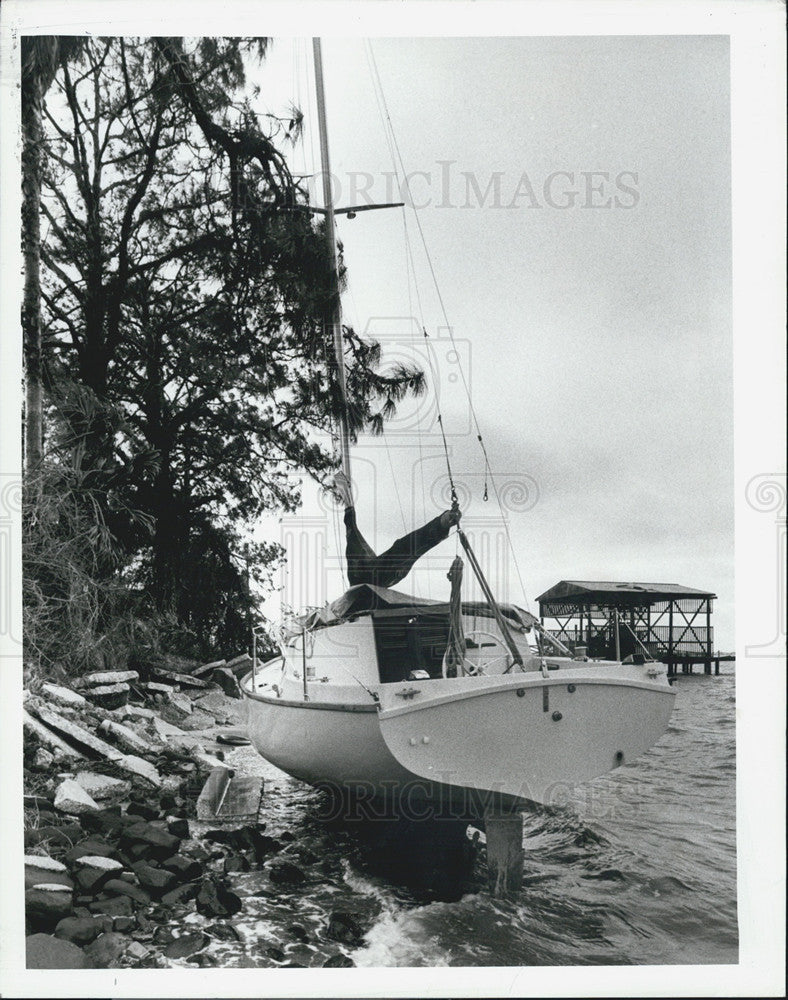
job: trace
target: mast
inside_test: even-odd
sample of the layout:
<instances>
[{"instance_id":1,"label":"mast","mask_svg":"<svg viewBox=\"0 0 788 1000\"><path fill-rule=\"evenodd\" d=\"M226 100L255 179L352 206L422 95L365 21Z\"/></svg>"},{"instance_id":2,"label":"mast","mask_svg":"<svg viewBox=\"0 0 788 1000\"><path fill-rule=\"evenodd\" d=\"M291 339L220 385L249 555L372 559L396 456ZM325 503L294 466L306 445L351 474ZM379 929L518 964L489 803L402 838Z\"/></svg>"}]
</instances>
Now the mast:
<instances>
[{"instance_id":1,"label":"mast","mask_svg":"<svg viewBox=\"0 0 788 1000\"><path fill-rule=\"evenodd\" d=\"M313 38L313 50L323 189L326 225L326 235L331 256L333 275L333 305L327 322L331 324L338 383L341 398L340 421L340 441L342 470L350 483L351 479L346 374L343 348L337 253L336 248L335 217L331 185L331 178L327 132L321 44L320 38Z\"/></svg>"}]
</instances>

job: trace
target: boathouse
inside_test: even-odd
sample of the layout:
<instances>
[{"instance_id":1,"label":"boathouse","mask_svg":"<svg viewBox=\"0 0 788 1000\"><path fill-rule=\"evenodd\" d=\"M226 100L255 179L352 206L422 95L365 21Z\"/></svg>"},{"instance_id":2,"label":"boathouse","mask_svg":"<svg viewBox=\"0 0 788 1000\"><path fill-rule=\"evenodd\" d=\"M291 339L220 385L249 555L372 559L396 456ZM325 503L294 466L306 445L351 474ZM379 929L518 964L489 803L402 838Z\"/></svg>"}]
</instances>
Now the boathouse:
<instances>
[{"instance_id":1,"label":"boathouse","mask_svg":"<svg viewBox=\"0 0 788 1000\"><path fill-rule=\"evenodd\" d=\"M570 648L585 647L589 656L615 659L644 655L668 664L668 673L691 672L694 664L703 664L705 673L710 674L714 662L715 672L719 674L719 655L714 653L711 617L715 594L675 584L619 582L570 581L561 581L538 597L541 622L548 631Z\"/></svg>"}]
</instances>

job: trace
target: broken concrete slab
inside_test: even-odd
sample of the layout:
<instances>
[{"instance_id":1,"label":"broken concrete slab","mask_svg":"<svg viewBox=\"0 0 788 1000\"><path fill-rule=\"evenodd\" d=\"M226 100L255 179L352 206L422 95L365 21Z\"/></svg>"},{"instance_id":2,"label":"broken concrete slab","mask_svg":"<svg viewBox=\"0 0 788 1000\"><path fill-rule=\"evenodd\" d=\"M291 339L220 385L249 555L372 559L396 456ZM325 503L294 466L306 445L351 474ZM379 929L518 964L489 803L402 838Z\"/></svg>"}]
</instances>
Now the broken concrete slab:
<instances>
[{"instance_id":1,"label":"broken concrete slab","mask_svg":"<svg viewBox=\"0 0 788 1000\"><path fill-rule=\"evenodd\" d=\"M112 685L122 683L135 682L139 680L139 672L132 670L125 671L108 671L91 673L82 678L81 687L86 688L94 688L99 686Z\"/></svg>"},{"instance_id":2,"label":"broken concrete slab","mask_svg":"<svg viewBox=\"0 0 788 1000\"><path fill-rule=\"evenodd\" d=\"M86 699L81 695L71 689L50 683L44 683L42 686L42 692L46 694L50 699L62 705L79 708L86 705Z\"/></svg>"},{"instance_id":3,"label":"broken concrete slab","mask_svg":"<svg viewBox=\"0 0 788 1000\"><path fill-rule=\"evenodd\" d=\"M104 775L81 771L76 774L74 780L91 796L97 800L106 799L128 794L132 788L130 782Z\"/></svg>"},{"instance_id":4,"label":"broken concrete slab","mask_svg":"<svg viewBox=\"0 0 788 1000\"><path fill-rule=\"evenodd\" d=\"M151 675L155 678L165 683L178 684L182 686L198 688L210 688L210 682L188 675L158 668L151 669Z\"/></svg>"},{"instance_id":5,"label":"broken concrete slab","mask_svg":"<svg viewBox=\"0 0 788 1000\"><path fill-rule=\"evenodd\" d=\"M239 670L244 670L251 667L252 663L252 657L247 653L245 652L240 654L226 663L225 667L232 670L236 675Z\"/></svg>"},{"instance_id":6,"label":"broken concrete slab","mask_svg":"<svg viewBox=\"0 0 788 1000\"><path fill-rule=\"evenodd\" d=\"M157 769L147 761L135 755L126 755L117 759L115 762L119 768L144 779L159 789L162 784L162 779Z\"/></svg>"},{"instance_id":7,"label":"broken concrete slab","mask_svg":"<svg viewBox=\"0 0 788 1000\"><path fill-rule=\"evenodd\" d=\"M99 729L103 734L109 737L123 749L134 754L149 753L154 749L151 744L130 728L120 723L106 719L100 724Z\"/></svg>"},{"instance_id":8,"label":"broken concrete slab","mask_svg":"<svg viewBox=\"0 0 788 1000\"><path fill-rule=\"evenodd\" d=\"M191 749L200 745L200 739L192 734L186 732L163 719L155 718L153 721L153 727L158 736L165 742L172 746L183 749Z\"/></svg>"},{"instance_id":9,"label":"broken concrete slab","mask_svg":"<svg viewBox=\"0 0 788 1000\"><path fill-rule=\"evenodd\" d=\"M175 692L170 695L170 707L174 709L185 718L192 713L192 703L190 698L186 694Z\"/></svg>"},{"instance_id":10,"label":"broken concrete slab","mask_svg":"<svg viewBox=\"0 0 788 1000\"><path fill-rule=\"evenodd\" d=\"M191 715L179 720L179 725L185 730L190 732L199 731L206 731L213 730L216 725L216 721L213 716L199 710L195 710Z\"/></svg>"},{"instance_id":11,"label":"broken concrete slab","mask_svg":"<svg viewBox=\"0 0 788 1000\"><path fill-rule=\"evenodd\" d=\"M226 666L226 659L220 659L200 666L193 671L193 676L198 677L202 677L211 673L216 668Z\"/></svg>"},{"instance_id":12,"label":"broken concrete slab","mask_svg":"<svg viewBox=\"0 0 788 1000\"><path fill-rule=\"evenodd\" d=\"M126 683L119 683L112 685L104 685L86 689L86 695L93 702L103 708L109 710L114 710L122 707L127 704L130 694L130 686Z\"/></svg>"},{"instance_id":13,"label":"broken concrete slab","mask_svg":"<svg viewBox=\"0 0 788 1000\"><path fill-rule=\"evenodd\" d=\"M199 751L193 750L191 753L192 759L201 767L205 769L225 768L224 763L216 757L203 751Z\"/></svg>"},{"instance_id":14,"label":"broken concrete slab","mask_svg":"<svg viewBox=\"0 0 788 1000\"><path fill-rule=\"evenodd\" d=\"M237 722L242 714L242 706L237 705L222 692L218 691L212 691L193 700L193 709L206 712L211 715L220 723L230 723Z\"/></svg>"},{"instance_id":15,"label":"broken concrete slab","mask_svg":"<svg viewBox=\"0 0 788 1000\"><path fill-rule=\"evenodd\" d=\"M55 794L54 803L55 808L70 815L79 815L85 812L98 810L99 806L93 798L74 779L66 778L58 787Z\"/></svg>"},{"instance_id":16,"label":"broken concrete slab","mask_svg":"<svg viewBox=\"0 0 788 1000\"><path fill-rule=\"evenodd\" d=\"M132 705L128 705L122 710L124 718L133 718L145 720L156 719L156 713L152 710L142 706Z\"/></svg>"},{"instance_id":17,"label":"broken concrete slab","mask_svg":"<svg viewBox=\"0 0 788 1000\"><path fill-rule=\"evenodd\" d=\"M60 736L66 736L97 754L112 760L117 760L122 755L119 750L105 742L75 723L65 719L61 715L39 705L35 710L40 721L53 730Z\"/></svg>"},{"instance_id":18,"label":"broken concrete slab","mask_svg":"<svg viewBox=\"0 0 788 1000\"><path fill-rule=\"evenodd\" d=\"M23 709L23 726L26 731L37 737L40 742L44 743L53 750L58 751L68 757L79 759L83 758L84 754L74 748L46 726Z\"/></svg>"}]
</instances>

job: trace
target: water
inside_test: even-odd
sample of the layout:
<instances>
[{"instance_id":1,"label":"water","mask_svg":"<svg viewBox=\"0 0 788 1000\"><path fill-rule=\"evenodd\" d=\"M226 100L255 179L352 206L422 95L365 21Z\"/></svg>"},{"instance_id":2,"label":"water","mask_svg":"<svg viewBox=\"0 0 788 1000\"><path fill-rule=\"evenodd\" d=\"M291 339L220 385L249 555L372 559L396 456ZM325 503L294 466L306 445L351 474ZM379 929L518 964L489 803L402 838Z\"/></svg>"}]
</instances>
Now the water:
<instances>
[{"instance_id":1,"label":"water","mask_svg":"<svg viewBox=\"0 0 788 1000\"><path fill-rule=\"evenodd\" d=\"M244 899L244 909L235 922L243 941L213 943L210 949L221 966L279 966L290 963L318 967L340 951L360 966L485 966L736 963L737 959L735 820L735 716L733 672L716 677L679 676L675 709L668 731L648 755L579 790L565 807L526 814L524 826L525 872L522 891L514 901L493 900L487 893L483 850L474 859L470 841L436 853L417 841L402 845L388 828L367 824L326 825L320 821L321 795L274 769L245 747L233 752L234 765L266 774L265 816L269 835L295 835L283 854L309 874L308 886L285 890L270 883L265 869L234 877L233 887ZM325 927L332 909L358 913L367 929L361 943L340 945L325 938Z\"/></svg>"}]
</instances>

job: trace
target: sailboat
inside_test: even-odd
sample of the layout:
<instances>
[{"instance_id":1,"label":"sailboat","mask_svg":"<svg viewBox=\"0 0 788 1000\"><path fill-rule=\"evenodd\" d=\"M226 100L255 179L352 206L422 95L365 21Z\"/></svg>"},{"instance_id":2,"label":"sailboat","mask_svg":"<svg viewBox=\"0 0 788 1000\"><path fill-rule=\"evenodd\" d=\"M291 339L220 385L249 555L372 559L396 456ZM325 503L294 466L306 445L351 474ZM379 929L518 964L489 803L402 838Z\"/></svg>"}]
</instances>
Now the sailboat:
<instances>
[{"instance_id":1,"label":"sailboat","mask_svg":"<svg viewBox=\"0 0 788 1000\"><path fill-rule=\"evenodd\" d=\"M459 540L485 601L462 600L459 558L452 566L450 591L444 601L415 597L373 582L358 583L324 608L299 617L281 632L280 655L258 664L255 646L252 672L242 680L251 741L259 754L294 778L355 797L381 798L424 814L429 807L471 819L502 810L523 810L530 803L563 803L571 788L630 762L650 748L666 730L676 697L664 666L641 654L620 660L589 658L582 647L571 650L550 635L527 610L497 601L462 527L455 525ZM336 252L320 41L313 42L324 193L326 236L334 256ZM339 297L332 321L339 391L345 399L345 371ZM343 477L351 482L350 443L346 418L339 418Z\"/></svg>"}]
</instances>

